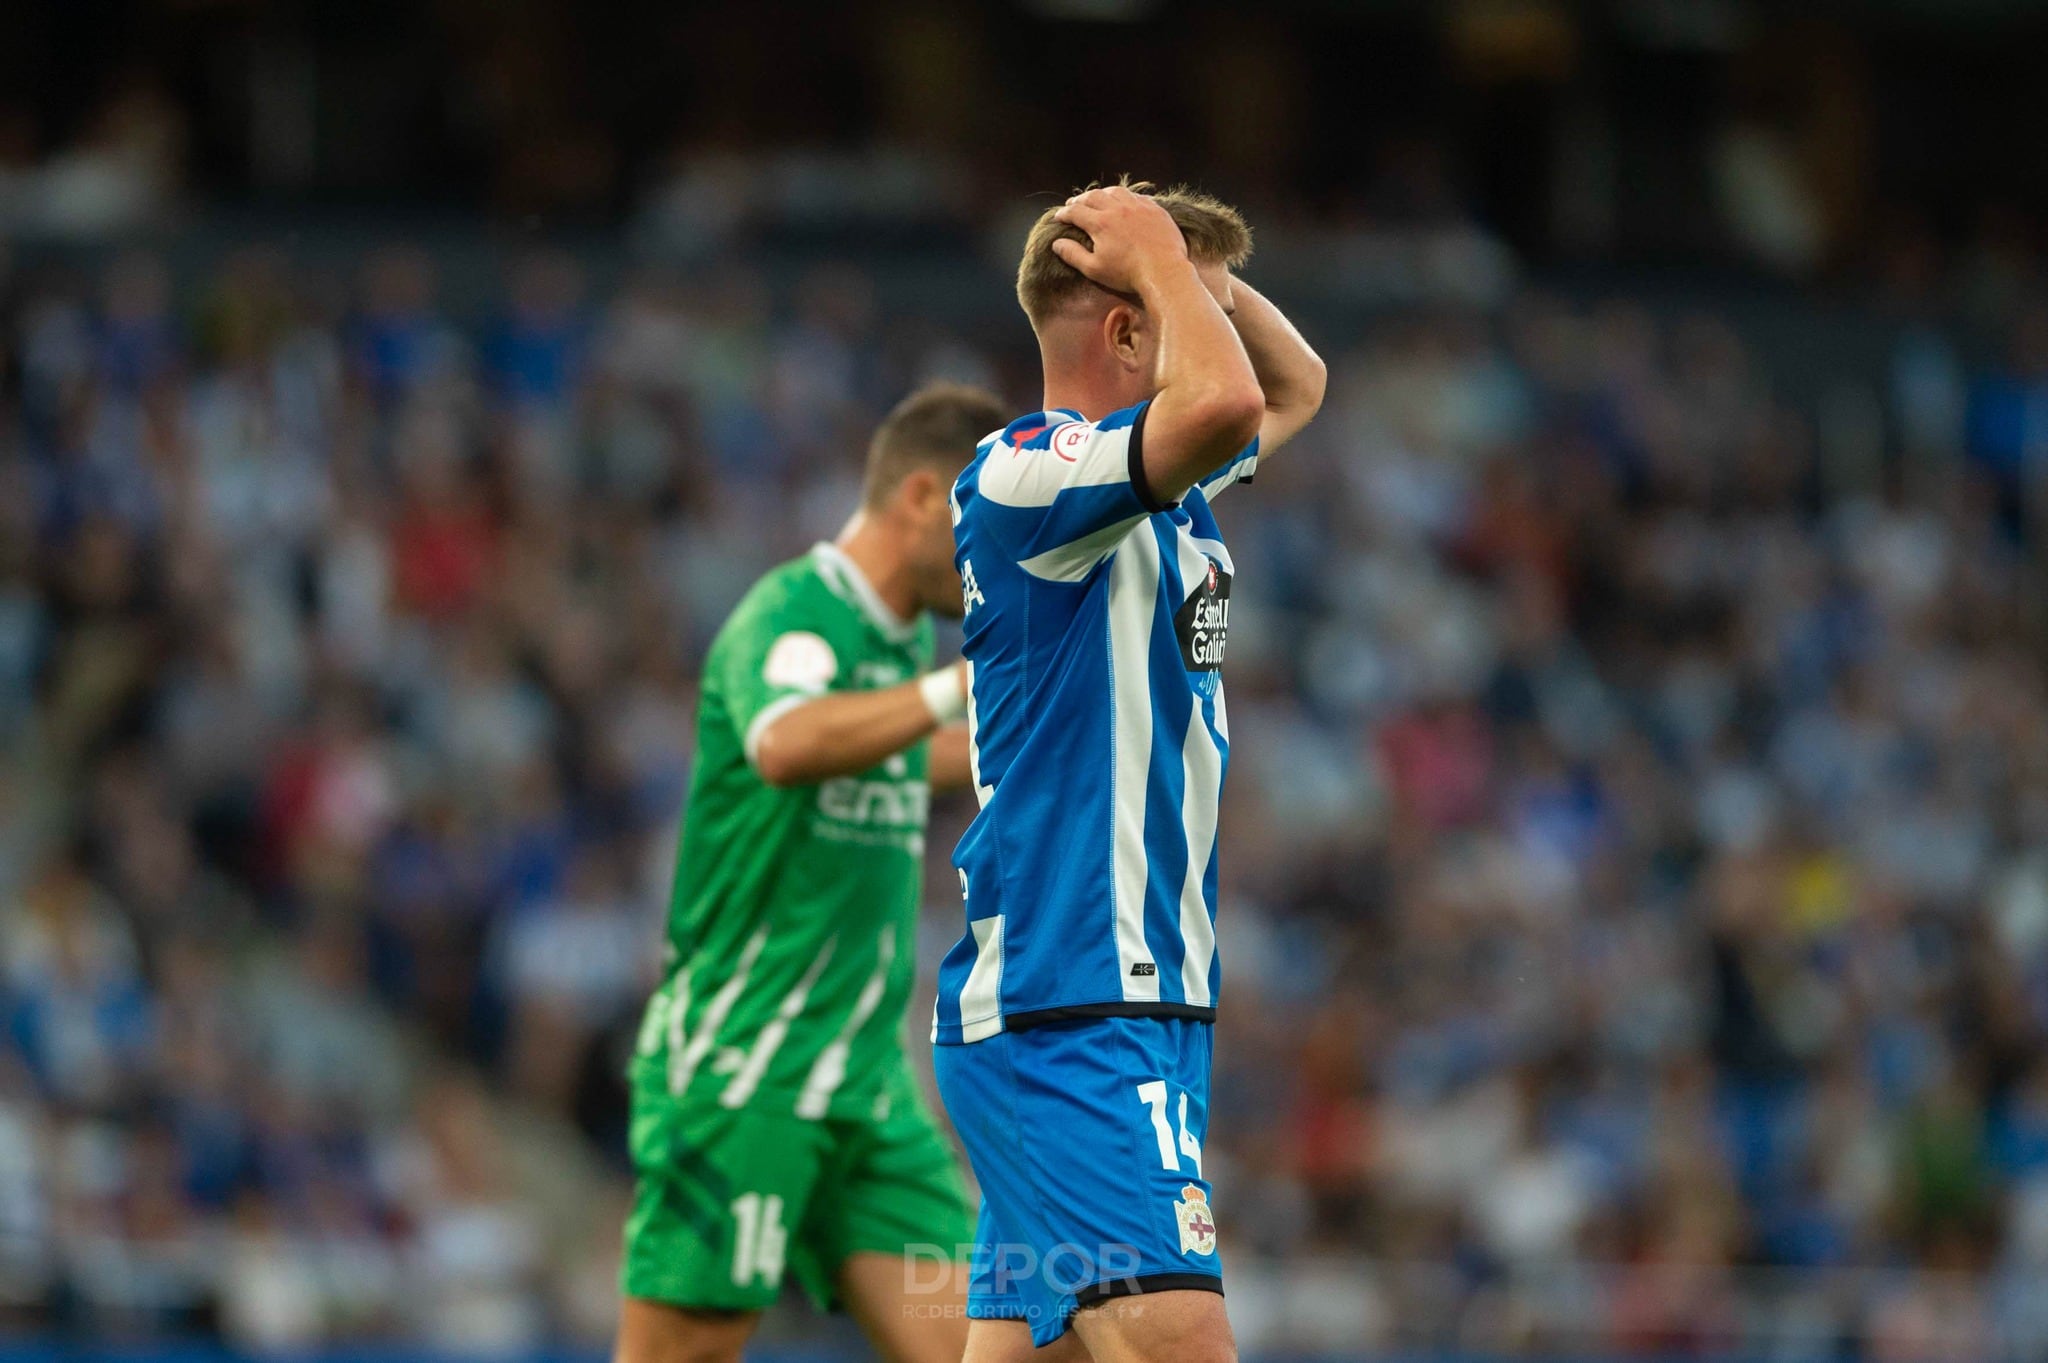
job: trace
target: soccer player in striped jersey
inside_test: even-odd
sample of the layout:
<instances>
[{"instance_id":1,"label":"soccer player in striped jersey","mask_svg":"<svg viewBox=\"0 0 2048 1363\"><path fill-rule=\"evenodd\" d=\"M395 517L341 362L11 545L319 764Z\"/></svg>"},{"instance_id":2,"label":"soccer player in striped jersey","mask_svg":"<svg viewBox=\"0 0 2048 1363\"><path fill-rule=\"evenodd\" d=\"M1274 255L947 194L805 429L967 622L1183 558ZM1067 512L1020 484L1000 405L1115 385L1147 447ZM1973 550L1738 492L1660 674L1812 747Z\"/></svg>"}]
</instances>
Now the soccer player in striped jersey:
<instances>
[{"instance_id":1,"label":"soccer player in striped jersey","mask_svg":"<svg viewBox=\"0 0 2048 1363\"><path fill-rule=\"evenodd\" d=\"M711 1363L738 1359L760 1311L779 1296L786 1271L821 1307L845 1306L884 1357L899 1363L958 1363L967 1331L949 1258L972 1230L964 1186L952 1154L915 1088L900 1043L911 980L929 788L965 785L964 678L958 663L933 671L931 611L957 616L962 603L953 556L948 490L981 436L1003 419L995 399L975 389L939 385L910 396L881 423L869 450L862 507L838 538L770 572L741 601L711 644L702 680L696 755L669 917L667 975L647 1007L632 1068L631 1152L639 1179L625 1240L618 1363Z\"/></svg>"},{"instance_id":2,"label":"soccer player in striped jersey","mask_svg":"<svg viewBox=\"0 0 2048 1363\"><path fill-rule=\"evenodd\" d=\"M981 810L956 850L969 929L943 961L933 1037L939 1087L984 1195L969 1288L969 1363L994 1363L1046 1345L1106 1362L1219 1363L1235 1356L1223 1303L1216 1228L1202 1163L1218 980L1216 818L1230 734L1221 680L1234 569L1210 504L1300 430L1321 405L1324 365L1274 305L1232 274L1249 254L1250 234L1236 211L1204 195L1125 184L1085 191L1040 219L1026 242L1017 291L1041 346L1045 406L985 440L953 488L956 558L964 590L971 765Z\"/></svg>"}]
</instances>

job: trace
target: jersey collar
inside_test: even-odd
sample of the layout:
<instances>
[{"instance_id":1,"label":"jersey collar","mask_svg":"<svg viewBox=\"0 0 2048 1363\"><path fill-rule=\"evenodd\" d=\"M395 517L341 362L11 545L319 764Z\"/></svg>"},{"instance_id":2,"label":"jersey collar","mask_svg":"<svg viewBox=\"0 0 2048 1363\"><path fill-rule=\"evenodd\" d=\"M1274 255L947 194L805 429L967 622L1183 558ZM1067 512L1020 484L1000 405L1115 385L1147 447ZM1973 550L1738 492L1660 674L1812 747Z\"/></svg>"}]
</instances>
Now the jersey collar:
<instances>
[{"instance_id":1,"label":"jersey collar","mask_svg":"<svg viewBox=\"0 0 2048 1363\"><path fill-rule=\"evenodd\" d=\"M839 594L860 608L886 637L897 643L908 642L915 633L916 621L901 618L883 601L859 566L834 543L818 542L812 552L822 577Z\"/></svg>"}]
</instances>

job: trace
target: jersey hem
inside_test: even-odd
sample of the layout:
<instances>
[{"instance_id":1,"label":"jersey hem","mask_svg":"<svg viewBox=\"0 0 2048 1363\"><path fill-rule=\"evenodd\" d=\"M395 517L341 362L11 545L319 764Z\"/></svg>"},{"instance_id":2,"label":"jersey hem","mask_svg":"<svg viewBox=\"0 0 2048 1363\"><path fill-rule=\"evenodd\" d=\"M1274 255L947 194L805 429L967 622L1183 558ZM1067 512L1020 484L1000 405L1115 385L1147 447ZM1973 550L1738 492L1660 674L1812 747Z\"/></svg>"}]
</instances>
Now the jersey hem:
<instances>
[{"instance_id":1,"label":"jersey hem","mask_svg":"<svg viewBox=\"0 0 2048 1363\"><path fill-rule=\"evenodd\" d=\"M1079 1019L1110 1017L1153 1017L1176 1018L1213 1023L1216 1017L1216 1007L1169 1001L1109 1001L1107 1002L1063 1005L1004 1014L1006 1030L1016 1031Z\"/></svg>"},{"instance_id":2,"label":"jersey hem","mask_svg":"<svg viewBox=\"0 0 2048 1363\"><path fill-rule=\"evenodd\" d=\"M1152 1017L1181 1019L1213 1024L1218 1013L1214 1006L1193 1005L1174 1001L1106 1001L1102 1002L1057 1005L1052 1007L1002 1013L993 1017L934 1026L933 1044L957 1045L970 1044L1006 1032L1022 1031L1069 1021L1114 1017ZM992 1021L998 1026L971 1037L966 1033L984 1028Z\"/></svg>"},{"instance_id":3,"label":"jersey hem","mask_svg":"<svg viewBox=\"0 0 2048 1363\"><path fill-rule=\"evenodd\" d=\"M679 1115L693 1117L722 1113L781 1119L807 1126L872 1120L873 1108L895 1079L890 1073L870 1074L858 1081L847 1080L828 1098L825 1109L812 1116L799 1111L805 1088L801 1082L765 1083L737 1105L724 1103L721 1096L729 1076L700 1074L683 1093L675 1093L666 1083L667 1063L665 1052L646 1056L636 1056L627 1068L628 1085L639 1089L646 1100L657 1101ZM879 1067L908 1066L907 1054L900 1046L886 1060L875 1062Z\"/></svg>"}]
</instances>

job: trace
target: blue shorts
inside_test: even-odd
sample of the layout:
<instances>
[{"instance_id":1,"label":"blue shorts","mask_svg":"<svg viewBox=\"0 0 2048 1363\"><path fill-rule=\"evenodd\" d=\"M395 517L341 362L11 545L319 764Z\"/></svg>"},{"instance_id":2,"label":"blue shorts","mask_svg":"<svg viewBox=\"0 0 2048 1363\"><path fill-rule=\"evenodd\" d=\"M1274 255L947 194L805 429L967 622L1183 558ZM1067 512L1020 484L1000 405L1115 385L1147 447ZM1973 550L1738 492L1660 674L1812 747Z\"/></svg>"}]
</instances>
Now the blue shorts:
<instances>
[{"instance_id":1,"label":"blue shorts","mask_svg":"<svg viewBox=\"0 0 2048 1363\"><path fill-rule=\"evenodd\" d=\"M1025 1320L1040 1347L1061 1337L1074 1310L1112 1296L1182 1289L1222 1291L1216 1231L1200 1160L1208 1113L1213 1028L1207 1022L1163 1017L1095 1017L1047 1024L970 1043L934 1046L937 1085L981 1187L982 1200L971 1263L968 1317Z\"/></svg>"}]
</instances>

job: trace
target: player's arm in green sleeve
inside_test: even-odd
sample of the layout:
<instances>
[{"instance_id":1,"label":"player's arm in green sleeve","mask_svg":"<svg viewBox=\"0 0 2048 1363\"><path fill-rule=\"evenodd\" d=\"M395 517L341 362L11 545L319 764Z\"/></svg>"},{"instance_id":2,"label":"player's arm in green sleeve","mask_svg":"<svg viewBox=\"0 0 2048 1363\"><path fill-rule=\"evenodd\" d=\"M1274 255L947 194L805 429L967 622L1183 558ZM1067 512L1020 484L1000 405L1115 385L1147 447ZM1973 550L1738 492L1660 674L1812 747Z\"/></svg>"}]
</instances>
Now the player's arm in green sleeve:
<instances>
[{"instance_id":1,"label":"player's arm in green sleeve","mask_svg":"<svg viewBox=\"0 0 2048 1363\"><path fill-rule=\"evenodd\" d=\"M931 735L942 724L958 718L965 708L964 672L957 664L910 682L875 690L834 690L841 668L831 645L818 634L797 630L776 636L763 656L736 649L724 680L747 760L766 783L778 787L801 786L863 772Z\"/></svg>"},{"instance_id":2,"label":"player's arm in green sleeve","mask_svg":"<svg viewBox=\"0 0 2048 1363\"><path fill-rule=\"evenodd\" d=\"M933 734L940 727L940 715L927 698L923 679L877 690L833 693L795 706L772 721L760 734L751 755L756 771L772 786L812 785L834 777L862 772Z\"/></svg>"}]
</instances>

